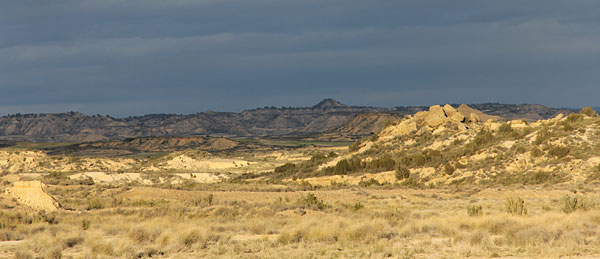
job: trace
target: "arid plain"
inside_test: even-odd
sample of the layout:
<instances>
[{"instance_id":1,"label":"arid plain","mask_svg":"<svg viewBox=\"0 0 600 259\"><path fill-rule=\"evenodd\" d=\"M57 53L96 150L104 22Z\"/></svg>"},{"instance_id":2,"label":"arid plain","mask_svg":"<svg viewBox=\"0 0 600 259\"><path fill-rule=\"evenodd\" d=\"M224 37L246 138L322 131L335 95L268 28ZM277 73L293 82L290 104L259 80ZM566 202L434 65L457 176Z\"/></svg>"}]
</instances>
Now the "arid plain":
<instances>
[{"instance_id":1,"label":"arid plain","mask_svg":"<svg viewBox=\"0 0 600 259\"><path fill-rule=\"evenodd\" d=\"M590 258L600 256L600 211L598 194L600 175L600 117L591 109L538 121L493 117L466 106L434 106L413 115L386 117L377 133L353 142L311 137L299 139L203 137L134 138L126 140L77 143L17 143L0 149L0 167L2 171L0 202L0 258L363 258L560 258Z\"/></svg>"}]
</instances>

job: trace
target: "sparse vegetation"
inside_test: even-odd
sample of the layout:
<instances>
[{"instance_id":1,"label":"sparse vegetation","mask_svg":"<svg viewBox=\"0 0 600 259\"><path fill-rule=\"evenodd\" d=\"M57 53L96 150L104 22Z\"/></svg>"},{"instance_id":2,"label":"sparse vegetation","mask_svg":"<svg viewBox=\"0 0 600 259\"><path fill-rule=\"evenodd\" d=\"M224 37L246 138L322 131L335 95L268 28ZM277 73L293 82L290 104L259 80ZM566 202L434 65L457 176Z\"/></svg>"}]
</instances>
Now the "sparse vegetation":
<instances>
[{"instance_id":1,"label":"sparse vegetation","mask_svg":"<svg viewBox=\"0 0 600 259\"><path fill-rule=\"evenodd\" d=\"M483 214L483 210L481 205L472 205L467 208L467 212L469 216L481 216Z\"/></svg>"},{"instance_id":2,"label":"sparse vegetation","mask_svg":"<svg viewBox=\"0 0 600 259\"><path fill-rule=\"evenodd\" d=\"M410 177L410 172L406 167L400 166L396 169L395 174L395 176L397 180L402 180L406 179Z\"/></svg>"},{"instance_id":3,"label":"sparse vegetation","mask_svg":"<svg viewBox=\"0 0 600 259\"><path fill-rule=\"evenodd\" d=\"M524 201L521 197L515 196L514 197L510 197L506 198L505 204L506 212L507 212L512 215L526 215L527 213L527 209Z\"/></svg>"},{"instance_id":4,"label":"sparse vegetation","mask_svg":"<svg viewBox=\"0 0 600 259\"><path fill-rule=\"evenodd\" d=\"M594 109L592 107L588 107L586 106L585 108L584 106L580 112L580 114L583 114L590 117L597 117L598 115Z\"/></svg>"},{"instance_id":5,"label":"sparse vegetation","mask_svg":"<svg viewBox=\"0 0 600 259\"><path fill-rule=\"evenodd\" d=\"M575 210L580 210L587 211L596 207L596 202L592 199L588 197L564 195L561 200L562 206L561 205L561 210L566 213L571 213L577 211Z\"/></svg>"},{"instance_id":6,"label":"sparse vegetation","mask_svg":"<svg viewBox=\"0 0 600 259\"><path fill-rule=\"evenodd\" d=\"M66 209L53 213L34 212L20 201L0 196L0 241L22 241L7 248L12 258L266 258L280 257L343 258L395 258L534 257L545 258L600 255L600 240L596 231L600 226L600 211L596 205L600 168L598 164L600 124L588 110L578 115L543 123L495 122L484 124L461 124L445 123L438 128L407 128L408 135L378 135L355 142L352 147L313 146L296 143L292 140L276 140L280 149L265 151L214 153L185 150L153 156L126 156L114 158L52 157L25 152L3 156L1 161L18 161L18 166L4 164L0 190L6 189L20 172L24 156L34 171L23 173L23 178L40 179L49 185L45 189ZM185 168L209 160L221 167L210 172L199 165L193 169ZM71 170L40 171L58 165ZM408 118L388 130L400 131ZM104 173L93 173L99 168L111 168ZM116 180L129 177L138 177L136 181Z\"/></svg>"},{"instance_id":7,"label":"sparse vegetation","mask_svg":"<svg viewBox=\"0 0 600 259\"><path fill-rule=\"evenodd\" d=\"M308 208L319 210L324 210L327 206L323 201L318 199L314 194L315 193L308 193L306 196L299 198L298 203L302 206L304 206Z\"/></svg>"},{"instance_id":8,"label":"sparse vegetation","mask_svg":"<svg viewBox=\"0 0 600 259\"><path fill-rule=\"evenodd\" d=\"M564 157L568 155L570 151L571 150L567 147L563 146L552 146L548 151L547 155L554 158L559 159Z\"/></svg>"}]
</instances>

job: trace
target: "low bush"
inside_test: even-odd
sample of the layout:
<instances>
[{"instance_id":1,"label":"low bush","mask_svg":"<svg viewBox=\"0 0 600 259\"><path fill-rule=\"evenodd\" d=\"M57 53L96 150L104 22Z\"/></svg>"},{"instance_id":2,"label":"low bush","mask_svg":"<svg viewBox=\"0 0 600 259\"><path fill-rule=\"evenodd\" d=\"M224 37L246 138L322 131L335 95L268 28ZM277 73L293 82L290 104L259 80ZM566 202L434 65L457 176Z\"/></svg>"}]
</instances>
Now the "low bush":
<instances>
[{"instance_id":1,"label":"low bush","mask_svg":"<svg viewBox=\"0 0 600 259\"><path fill-rule=\"evenodd\" d=\"M532 147L531 150L531 156L536 157L542 157L540 156L544 155L544 152L543 151L536 147Z\"/></svg>"},{"instance_id":2,"label":"low bush","mask_svg":"<svg viewBox=\"0 0 600 259\"><path fill-rule=\"evenodd\" d=\"M570 150L568 147L564 146L552 146L548 151L548 156L553 157L559 159L569 155L570 151Z\"/></svg>"},{"instance_id":3,"label":"low bush","mask_svg":"<svg viewBox=\"0 0 600 259\"><path fill-rule=\"evenodd\" d=\"M523 199L517 196L513 196L515 197L510 197L506 198L505 204L505 208L508 213L512 215L525 215L527 214L527 210L525 206L525 203Z\"/></svg>"},{"instance_id":4,"label":"low bush","mask_svg":"<svg viewBox=\"0 0 600 259\"><path fill-rule=\"evenodd\" d=\"M597 181L600 180L600 164L596 165L598 166L593 167L590 174L588 175L587 180L589 182L593 181Z\"/></svg>"},{"instance_id":5,"label":"low bush","mask_svg":"<svg viewBox=\"0 0 600 259\"><path fill-rule=\"evenodd\" d=\"M311 209L318 210L324 210L327 206L323 201L319 199L312 193L308 193L307 195L302 197L298 199L297 203L301 206L304 206Z\"/></svg>"},{"instance_id":6,"label":"low bush","mask_svg":"<svg viewBox=\"0 0 600 259\"><path fill-rule=\"evenodd\" d=\"M406 179L410 177L410 171L406 167L400 166L396 169L395 175L397 180L402 180Z\"/></svg>"},{"instance_id":7,"label":"low bush","mask_svg":"<svg viewBox=\"0 0 600 259\"><path fill-rule=\"evenodd\" d=\"M595 110L591 107L583 107L581 111L578 113L583 114L592 117L597 117L598 115Z\"/></svg>"},{"instance_id":8,"label":"low bush","mask_svg":"<svg viewBox=\"0 0 600 259\"><path fill-rule=\"evenodd\" d=\"M359 150L360 148L360 141L356 141L352 143L349 147L349 151L351 152L355 152Z\"/></svg>"},{"instance_id":9,"label":"low bush","mask_svg":"<svg viewBox=\"0 0 600 259\"><path fill-rule=\"evenodd\" d=\"M456 168L451 165L448 163L447 162L444 166L444 170L445 174L450 175L452 175L456 169Z\"/></svg>"},{"instance_id":10,"label":"low bush","mask_svg":"<svg viewBox=\"0 0 600 259\"><path fill-rule=\"evenodd\" d=\"M546 128L544 128L537 132L537 134L536 137L533 142L534 145L540 145L550 139L551 137L550 131Z\"/></svg>"},{"instance_id":11,"label":"low bush","mask_svg":"<svg viewBox=\"0 0 600 259\"><path fill-rule=\"evenodd\" d=\"M562 205L561 206L561 211L565 212L566 213L571 213L577 210L581 210L586 211L596 207L595 203L592 199L581 196L576 196L572 197L568 195L564 195L561 201Z\"/></svg>"},{"instance_id":12,"label":"low bush","mask_svg":"<svg viewBox=\"0 0 600 259\"><path fill-rule=\"evenodd\" d=\"M482 206L480 205L472 205L467 208L467 212L469 216L479 216L483 214L482 210Z\"/></svg>"},{"instance_id":13,"label":"low bush","mask_svg":"<svg viewBox=\"0 0 600 259\"><path fill-rule=\"evenodd\" d=\"M274 170L275 173L281 173L292 172L296 167L296 165L292 163L286 163L286 164L276 167Z\"/></svg>"}]
</instances>

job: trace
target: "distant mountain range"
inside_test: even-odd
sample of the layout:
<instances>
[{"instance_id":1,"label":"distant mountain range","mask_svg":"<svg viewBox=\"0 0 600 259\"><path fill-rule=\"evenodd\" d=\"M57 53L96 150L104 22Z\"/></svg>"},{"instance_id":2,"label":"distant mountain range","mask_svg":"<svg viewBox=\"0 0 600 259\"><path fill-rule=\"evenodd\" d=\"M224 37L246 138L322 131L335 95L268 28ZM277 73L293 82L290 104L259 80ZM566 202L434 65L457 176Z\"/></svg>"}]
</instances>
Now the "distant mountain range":
<instances>
[{"instance_id":1,"label":"distant mountain range","mask_svg":"<svg viewBox=\"0 0 600 259\"><path fill-rule=\"evenodd\" d=\"M347 124L353 120L357 115L381 113L388 117L415 113L427 109L427 106L402 106L387 108L356 106L349 106L332 99L326 99L311 107L267 107L248 110L239 113L210 111L186 115L164 114L154 114L124 118L96 115L87 115L76 112L45 114L17 114L0 117L0 139L16 141L59 141L82 142L148 136L196 136L209 135L232 136L246 136L250 137L267 136L298 135L331 132L341 128L346 132L363 132L347 128ZM556 116L559 113L569 113L573 110L552 108L539 105L486 103L469 105L491 115L495 115L510 119L523 118L529 120L534 120ZM381 119L370 118L369 120L362 120L363 124L368 121L383 123Z\"/></svg>"}]
</instances>

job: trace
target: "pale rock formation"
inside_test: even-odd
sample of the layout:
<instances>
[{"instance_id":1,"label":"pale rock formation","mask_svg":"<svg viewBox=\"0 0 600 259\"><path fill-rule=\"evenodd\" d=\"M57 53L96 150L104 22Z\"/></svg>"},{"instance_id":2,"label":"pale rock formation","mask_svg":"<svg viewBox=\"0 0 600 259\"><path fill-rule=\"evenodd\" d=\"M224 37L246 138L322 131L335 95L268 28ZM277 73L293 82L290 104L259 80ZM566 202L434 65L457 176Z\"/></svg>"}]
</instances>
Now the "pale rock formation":
<instances>
[{"instance_id":1,"label":"pale rock formation","mask_svg":"<svg viewBox=\"0 0 600 259\"><path fill-rule=\"evenodd\" d=\"M451 120L455 122L464 122L465 118L466 117L451 106L452 105L446 104L443 108L444 111L447 117Z\"/></svg>"},{"instance_id":2,"label":"pale rock formation","mask_svg":"<svg viewBox=\"0 0 600 259\"><path fill-rule=\"evenodd\" d=\"M62 208L61 207L60 204L52 197L45 192L44 189L46 185L39 181L17 181L13 183L13 187L7 188L5 192L13 197L18 201L28 206L38 210L51 211L56 211Z\"/></svg>"},{"instance_id":3,"label":"pale rock formation","mask_svg":"<svg viewBox=\"0 0 600 259\"><path fill-rule=\"evenodd\" d=\"M474 113L470 113L469 118L469 120L473 123L479 123L481 121L478 115Z\"/></svg>"},{"instance_id":4,"label":"pale rock formation","mask_svg":"<svg viewBox=\"0 0 600 259\"><path fill-rule=\"evenodd\" d=\"M432 128L436 127L448 121L447 117L443 109L440 105L434 105L429 108L429 111L425 112L419 112L414 115L416 121L418 126L428 126Z\"/></svg>"},{"instance_id":5,"label":"pale rock formation","mask_svg":"<svg viewBox=\"0 0 600 259\"><path fill-rule=\"evenodd\" d=\"M478 110L474 109L469 106L465 104L461 104L456 110L466 117L470 118L472 122L475 122L472 117L473 116L477 117L478 118L477 122L482 121L495 120L499 120L502 118L498 116L490 115L486 114Z\"/></svg>"}]
</instances>

